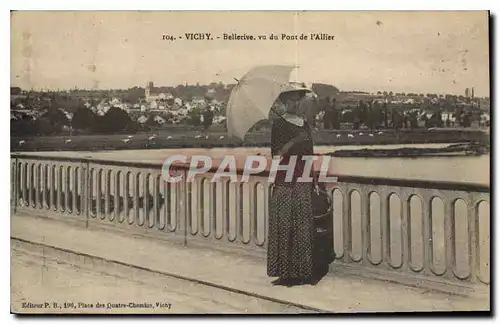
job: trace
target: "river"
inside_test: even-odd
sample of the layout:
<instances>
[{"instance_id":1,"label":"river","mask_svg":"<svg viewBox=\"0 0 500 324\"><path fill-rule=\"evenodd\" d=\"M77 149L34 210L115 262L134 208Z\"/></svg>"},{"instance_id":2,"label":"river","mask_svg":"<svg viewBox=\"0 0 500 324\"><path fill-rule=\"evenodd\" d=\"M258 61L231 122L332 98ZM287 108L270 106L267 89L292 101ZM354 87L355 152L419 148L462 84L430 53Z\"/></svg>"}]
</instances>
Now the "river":
<instances>
[{"instance_id":1,"label":"river","mask_svg":"<svg viewBox=\"0 0 500 324\"><path fill-rule=\"evenodd\" d=\"M383 158L335 157L331 159L336 174L395 178L428 180L433 181L447 181L490 184L490 154L481 156L420 157L416 158ZM34 152L29 154L60 156L70 156L117 160L126 161L162 162L171 155L208 155L214 158L221 158L227 155L234 155L238 157L257 154L270 156L270 149L263 147L244 147L240 148L214 148L210 149L202 148L153 149L147 150L124 150L93 152ZM419 147L436 148L448 146L450 144L406 144L402 145L347 146L315 146L315 152L319 154L331 152L338 150L372 148L387 148Z\"/></svg>"}]
</instances>

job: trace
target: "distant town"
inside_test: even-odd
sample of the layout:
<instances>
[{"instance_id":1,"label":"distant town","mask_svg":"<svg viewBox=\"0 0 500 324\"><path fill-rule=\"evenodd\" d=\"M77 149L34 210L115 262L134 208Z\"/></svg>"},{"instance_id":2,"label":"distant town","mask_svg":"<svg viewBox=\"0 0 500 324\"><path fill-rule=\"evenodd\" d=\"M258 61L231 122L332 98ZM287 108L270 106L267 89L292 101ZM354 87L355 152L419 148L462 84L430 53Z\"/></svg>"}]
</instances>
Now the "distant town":
<instances>
[{"instance_id":1,"label":"distant town","mask_svg":"<svg viewBox=\"0 0 500 324\"><path fill-rule=\"evenodd\" d=\"M193 85L183 84L173 87L157 86L149 80L145 86L119 90L91 90L79 89L48 91L37 91L11 87L11 135L43 135L135 132L159 129L168 125L185 125L195 127L209 127L215 124L225 125L225 108L234 84L212 83L205 85ZM465 89L464 95L421 93L394 93L390 91L380 91L373 93L358 91L342 91L332 85L315 83L310 85L318 97L320 109L316 117L318 127L334 129L390 128L453 127L489 127L490 113L490 97L475 97L473 87ZM324 123L325 106L332 106L331 122Z\"/></svg>"}]
</instances>

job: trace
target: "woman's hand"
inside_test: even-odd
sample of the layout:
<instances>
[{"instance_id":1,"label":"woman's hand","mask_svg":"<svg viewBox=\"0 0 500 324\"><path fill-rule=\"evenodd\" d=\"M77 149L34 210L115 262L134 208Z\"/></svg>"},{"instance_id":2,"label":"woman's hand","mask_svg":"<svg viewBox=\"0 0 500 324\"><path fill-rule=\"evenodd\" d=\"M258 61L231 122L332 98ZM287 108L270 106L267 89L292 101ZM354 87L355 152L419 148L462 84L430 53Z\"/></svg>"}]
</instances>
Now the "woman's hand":
<instances>
[{"instance_id":1,"label":"woman's hand","mask_svg":"<svg viewBox=\"0 0 500 324\"><path fill-rule=\"evenodd\" d=\"M318 177L316 173L313 168L312 172L313 186L313 187L316 193L319 193L320 189L319 186L319 182Z\"/></svg>"},{"instance_id":2,"label":"woman's hand","mask_svg":"<svg viewBox=\"0 0 500 324\"><path fill-rule=\"evenodd\" d=\"M313 185L314 189L316 192L317 193L321 192L320 191L319 183L316 177L313 177Z\"/></svg>"}]
</instances>

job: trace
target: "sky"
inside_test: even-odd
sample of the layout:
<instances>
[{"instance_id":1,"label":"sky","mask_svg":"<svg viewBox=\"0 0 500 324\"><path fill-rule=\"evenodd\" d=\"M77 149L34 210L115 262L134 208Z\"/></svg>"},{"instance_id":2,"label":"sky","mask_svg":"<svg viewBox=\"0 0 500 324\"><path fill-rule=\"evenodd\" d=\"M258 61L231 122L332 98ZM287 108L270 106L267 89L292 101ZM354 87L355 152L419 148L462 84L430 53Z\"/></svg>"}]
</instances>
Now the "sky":
<instances>
[{"instance_id":1,"label":"sky","mask_svg":"<svg viewBox=\"0 0 500 324\"><path fill-rule=\"evenodd\" d=\"M291 81L330 83L343 90L379 91L464 94L466 88L474 87L476 96L489 96L489 52L488 15L486 11L436 12L386 12L382 11L320 12L156 12L70 11L42 12L15 12L11 14L11 85L27 89L65 89L74 88L99 89L144 87L147 81L153 81L156 86L174 86L178 84L207 84L211 82L235 83L234 78L240 78L251 68L258 65L279 64L298 65L291 77ZM280 35L284 33L290 35L324 33L334 36L334 40L269 40L269 34ZM266 35L268 39L251 41L215 39L225 33ZM185 33L211 33L215 40L191 41L185 40ZM163 34L184 38L173 41L162 40Z\"/></svg>"}]
</instances>

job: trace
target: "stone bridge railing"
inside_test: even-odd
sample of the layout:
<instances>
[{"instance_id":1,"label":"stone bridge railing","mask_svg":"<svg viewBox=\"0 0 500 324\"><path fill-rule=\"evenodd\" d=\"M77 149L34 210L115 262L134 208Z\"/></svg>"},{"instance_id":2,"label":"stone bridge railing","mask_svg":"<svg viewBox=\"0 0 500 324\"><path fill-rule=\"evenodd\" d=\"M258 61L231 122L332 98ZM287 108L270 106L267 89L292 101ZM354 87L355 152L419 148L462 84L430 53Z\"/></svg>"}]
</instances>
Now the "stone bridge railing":
<instances>
[{"instance_id":1,"label":"stone bridge railing","mask_svg":"<svg viewBox=\"0 0 500 324\"><path fill-rule=\"evenodd\" d=\"M266 247L268 208L271 186L265 173L254 176L246 183L232 183L224 179L212 182L210 173L196 178L194 182L167 183L162 180L160 164L27 155L11 155L11 192L13 213L23 210L112 229L119 228L157 237L178 239L186 244L191 240L201 240L204 245L211 244L236 246L251 253L264 253ZM484 185L460 183L361 177L338 175L338 182L329 184L327 188L333 202L334 246L337 262L459 282L490 285L489 255L490 229L490 187ZM188 169L180 167L179 172L186 173Z\"/></svg>"}]
</instances>

